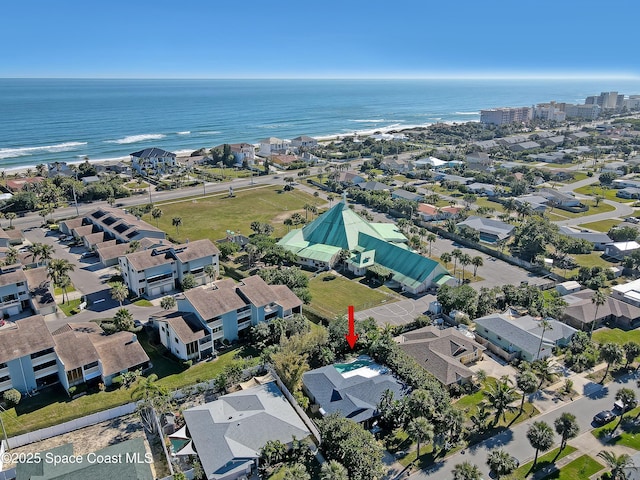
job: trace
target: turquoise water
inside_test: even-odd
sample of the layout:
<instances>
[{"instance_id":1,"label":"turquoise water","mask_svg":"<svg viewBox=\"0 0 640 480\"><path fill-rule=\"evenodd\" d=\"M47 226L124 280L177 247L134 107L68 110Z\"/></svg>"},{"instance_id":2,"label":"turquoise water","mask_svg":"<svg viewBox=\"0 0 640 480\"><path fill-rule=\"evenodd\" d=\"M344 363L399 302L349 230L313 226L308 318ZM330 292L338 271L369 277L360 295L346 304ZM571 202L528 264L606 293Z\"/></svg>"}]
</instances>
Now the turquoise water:
<instances>
[{"instance_id":1,"label":"turquoise water","mask_svg":"<svg viewBox=\"0 0 640 480\"><path fill-rule=\"evenodd\" d=\"M358 359L355 361L350 363L338 364L333 365L337 371L342 374L343 373L355 370L364 367L372 365L374 363L372 360L362 359Z\"/></svg>"},{"instance_id":2,"label":"turquoise water","mask_svg":"<svg viewBox=\"0 0 640 480\"><path fill-rule=\"evenodd\" d=\"M627 80L373 80L180 80L0 79L0 168L12 168L54 161L77 161L87 156L92 159L121 158L146 147L155 146L177 152L243 141L254 143L266 137L292 138L299 135L323 136L429 124L441 121L479 121L479 109L501 106L521 106L553 100L581 104L586 96L613 89L626 94L640 94L639 82Z\"/></svg>"}]
</instances>

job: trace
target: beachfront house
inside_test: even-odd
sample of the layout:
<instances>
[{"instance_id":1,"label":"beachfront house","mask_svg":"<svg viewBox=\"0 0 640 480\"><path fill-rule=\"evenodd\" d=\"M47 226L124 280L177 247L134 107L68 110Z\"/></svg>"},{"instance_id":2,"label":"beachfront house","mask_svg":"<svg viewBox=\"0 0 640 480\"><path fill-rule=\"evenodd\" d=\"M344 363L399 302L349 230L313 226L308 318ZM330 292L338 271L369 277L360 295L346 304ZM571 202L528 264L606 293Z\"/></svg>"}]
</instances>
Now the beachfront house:
<instances>
[{"instance_id":1,"label":"beachfront house","mask_svg":"<svg viewBox=\"0 0 640 480\"><path fill-rule=\"evenodd\" d=\"M130 154L133 169L138 173L142 175L160 175L173 172L177 167L176 154L156 147L152 147L136 152Z\"/></svg>"},{"instance_id":2,"label":"beachfront house","mask_svg":"<svg viewBox=\"0 0 640 480\"><path fill-rule=\"evenodd\" d=\"M237 143L235 144L231 144L229 145L231 153L236 161L237 165L244 165L245 161L249 167L255 163L255 149L254 145L246 143Z\"/></svg>"},{"instance_id":3,"label":"beachfront house","mask_svg":"<svg viewBox=\"0 0 640 480\"><path fill-rule=\"evenodd\" d=\"M318 142L315 138L305 135L304 135L293 138L291 141L291 146L295 147L299 149L310 149L314 148L318 146Z\"/></svg>"},{"instance_id":4,"label":"beachfront house","mask_svg":"<svg viewBox=\"0 0 640 480\"><path fill-rule=\"evenodd\" d=\"M285 140L274 137L269 137L259 141L259 149L258 153L260 156L267 157L279 153L285 153L291 142Z\"/></svg>"}]
</instances>

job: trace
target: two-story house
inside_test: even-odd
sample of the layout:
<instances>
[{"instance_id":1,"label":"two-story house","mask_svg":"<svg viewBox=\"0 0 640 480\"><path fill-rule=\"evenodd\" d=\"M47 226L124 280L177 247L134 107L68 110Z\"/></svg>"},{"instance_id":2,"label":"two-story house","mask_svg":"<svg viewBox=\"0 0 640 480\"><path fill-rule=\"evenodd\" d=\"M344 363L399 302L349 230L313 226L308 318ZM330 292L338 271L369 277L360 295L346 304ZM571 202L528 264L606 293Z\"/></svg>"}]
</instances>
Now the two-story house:
<instances>
[{"instance_id":1,"label":"two-story house","mask_svg":"<svg viewBox=\"0 0 640 480\"><path fill-rule=\"evenodd\" d=\"M2 314L5 318L18 314L30 306L30 295L26 276L21 264L0 267L0 309Z\"/></svg>"},{"instance_id":2,"label":"two-story house","mask_svg":"<svg viewBox=\"0 0 640 480\"><path fill-rule=\"evenodd\" d=\"M291 146L298 148L302 148L306 149L318 147L318 142L315 138L304 135L296 137L291 140Z\"/></svg>"},{"instance_id":3,"label":"two-story house","mask_svg":"<svg viewBox=\"0 0 640 480\"><path fill-rule=\"evenodd\" d=\"M132 167L138 173L146 175L152 175L169 173L177 167L176 154L156 147L152 147L136 152L130 154L131 157Z\"/></svg>"},{"instance_id":4,"label":"two-story house","mask_svg":"<svg viewBox=\"0 0 640 480\"><path fill-rule=\"evenodd\" d=\"M253 165L255 161L255 148L252 144L246 143L239 143L237 144L230 144L230 150L235 159L238 164L242 165L246 161L248 165Z\"/></svg>"},{"instance_id":5,"label":"two-story house","mask_svg":"<svg viewBox=\"0 0 640 480\"><path fill-rule=\"evenodd\" d=\"M242 280L238 285L232 279L225 279L214 283L213 288L196 288L186 291L183 296L178 298L177 305L179 311L192 313L206 329L207 334L211 335L209 342L198 342L198 348L201 356L214 350L223 340L232 341L247 333L249 328L261 322L268 322L278 317L285 318L295 313L301 313L302 302L288 287L280 285L268 285L260 276L252 276Z\"/></svg>"},{"instance_id":6,"label":"two-story house","mask_svg":"<svg viewBox=\"0 0 640 480\"><path fill-rule=\"evenodd\" d=\"M189 274L193 275L198 285L206 284L207 278L204 270L207 265L214 265L217 277L219 269L219 250L210 240L204 239L179 245L171 245L161 246L127 254L119 257L118 261L124 281L134 294L147 297L154 297L167 293L181 285L185 275Z\"/></svg>"},{"instance_id":7,"label":"two-story house","mask_svg":"<svg viewBox=\"0 0 640 480\"><path fill-rule=\"evenodd\" d=\"M260 140L259 145L259 155L267 157L274 154L278 153L282 153L286 151L290 144L290 142L274 137L270 137Z\"/></svg>"}]
</instances>

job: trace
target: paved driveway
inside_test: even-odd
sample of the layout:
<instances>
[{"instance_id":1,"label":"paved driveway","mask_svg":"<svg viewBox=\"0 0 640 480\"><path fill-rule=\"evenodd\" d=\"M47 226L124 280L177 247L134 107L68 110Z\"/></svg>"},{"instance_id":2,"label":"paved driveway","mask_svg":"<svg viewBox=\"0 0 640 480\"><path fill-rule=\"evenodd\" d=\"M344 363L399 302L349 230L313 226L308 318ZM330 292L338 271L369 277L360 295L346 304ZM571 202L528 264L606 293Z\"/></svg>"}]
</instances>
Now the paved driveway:
<instances>
[{"instance_id":1,"label":"paved driveway","mask_svg":"<svg viewBox=\"0 0 640 480\"><path fill-rule=\"evenodd\" d=\"M430 302L437 300L435 295L426 295L419 298L403 300L365 310L355 312L354 317L359 320L370 317L374 318L379 326L390 324L394 326L403 325L411 322L418 316L424 314L428 311Z\"/></svg>"}]
</instances>

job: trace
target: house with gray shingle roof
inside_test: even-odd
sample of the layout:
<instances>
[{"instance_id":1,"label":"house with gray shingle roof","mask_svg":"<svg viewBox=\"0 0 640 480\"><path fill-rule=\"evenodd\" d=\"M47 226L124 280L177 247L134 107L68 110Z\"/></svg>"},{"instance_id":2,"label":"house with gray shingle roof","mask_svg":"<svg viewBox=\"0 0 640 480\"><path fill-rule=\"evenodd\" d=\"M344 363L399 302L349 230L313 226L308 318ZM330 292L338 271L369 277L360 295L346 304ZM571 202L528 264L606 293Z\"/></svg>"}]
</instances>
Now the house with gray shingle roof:
<instances>
[{"instance_id":1,"label":"house with gray shingle roof","mask_svg":"<svg viewBox=\"0 0 640 480\"><path fill-rule=\"evenodd\" d=\"M472 216L461 222L456 224L458 227L465 226L479 232L481 241L493 243L510 237L515 227L513 225L497 220L476 216Z\"/></svg>"},{"instance_id":2,"label":"house with gray shingle roof","mask_svg":"<svg viewBox=\"0 0 640 480\"><path fill-rule=\"evenodd\" d=\"M454 328L441 329L434 326L429 326L405 333L396 338L399 348L416 360L416 362L446 386L457 384L467 383L471 381L474 373L467 365L482 359L483 353L486 348L478 343L472 338Z\"/></svg>"},{"instance_id":3,"label":"house with gray shingle roof","mask_svg":"<svg viewBox=\"0 0 640 480\"><path fill-rule=\"evenodd\" d=\"M605 304L597 306L592 300L594 296L595 292L589 289L585 289L579 291L570 293L561 297L568 305L564 307L563 314L563 321L576 328L591 332L593 322L595 322L594 328L606 321L613 321L627 328L633 327L640 318L640 307L607 295Z\"/></svg>"},{"instance_id":4,"label":"house with gray shingle roof","mask_svg":"<svg viewBox=\"0 0 640 480\"><path fill-rule=\"evenodd\" d=\"M604 250L606 245L613 242L611 238L606 233L590 231L585 229L576 229L569 226L559 226L559 233L573 239L585 240L594 244L594 248L597 250Z\"/></svg>"},{"instance_id":5,"label":"house with gray shingle roof","mask_svg":"<svg viewBox=\"0 0 640 480\"><path fill-rule=\"evenodd\" d=\"M577 329L553 319L546 319L550 326L543 330L540 320L529 316L515 317L510 314L494 313L475 320L476 328L475 333L489 342L488 348L507 359L520 358L530 362L550 356L554 346L566 346Z\"/></svg>"},{"instance_id":6,"label":"house with gray shingle roof","mask_svg":"<svg viewBox=\"0 0 640 480\"><path fill-rule=\"evenodd\" d=\"M314 404L319 406L319 411L322 416L337 412L342 416L359 423L368 422L379 414L377 406L385 390L392 390L396 399L403 397L406 392L404 387L392 374L388 369L377 364L370 358L366 356L361 356L352 363L330 365L304 373L303 378L303 389Z\"/></svg>"},{"instance_id":7,"label":"house with gray shingle roof","mask_svg":"<svg viewBox=\"0 0 640 480\"><path fill-rule=\"evenodd\" d=\"M136 152L130 154L133 169L139 173L145 175L150 174L154 175L168 173L177 167L176 154L156 147L152 147Z\"/></svg>"},{"instance_id":8,"label":"house with gray shingle roof","mask_svg":"<svg viewBox=\"0 0 640 480\"><path fill-rule=\"evenodd\" d=\"M233 480L248 477L257 465L261 450L268 441L277 440L290 447L294 439L303 440L311 433L273 381L265 384L222 396L215 401L187 409L182 412L187 425L169 437L178 456L189 455L197 455L208 480Z\"/></svg>"}]
</instances>

